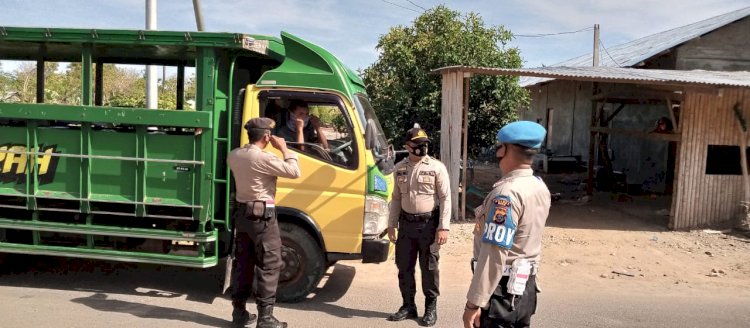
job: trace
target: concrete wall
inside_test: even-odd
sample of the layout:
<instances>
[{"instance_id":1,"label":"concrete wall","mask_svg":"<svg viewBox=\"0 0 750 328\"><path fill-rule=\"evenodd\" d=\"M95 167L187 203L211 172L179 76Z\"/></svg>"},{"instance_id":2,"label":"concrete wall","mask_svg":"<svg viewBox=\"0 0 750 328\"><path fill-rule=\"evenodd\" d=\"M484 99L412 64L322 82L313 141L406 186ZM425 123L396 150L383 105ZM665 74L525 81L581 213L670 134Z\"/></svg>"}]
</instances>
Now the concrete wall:
<instances>
[{"instance_id":1,"label":"concrete wall","mask_svg":"<svg viewBox=\"0 0 750 328\"><path fill-rule=\"evenodd\" d=\"M581 156L583 160L587 160L588 156L589 128L590 124L592 83L583 82L556 80L542 86L536 87L530 89L532 100L530 109L519 113L520 119L538 122L549 129L547 148L553 151L554 155ZM552 125L547 122L547 109L552 109Z\"/></svg>"},{"instance_id":2,"label":"concrete wall","mask_svg":"<svg viewBox=\"0 0 750 328\"><path fill-rule=\"evenodd\" d=\"M641 184L644 191L663 192L665 188L664 184L667 165L668 142L655 139L649 139L613 134L609 136L609 144L612 154L613 169L626 174L628 184ZM653 130L658 119L663 116L670 117L665 105L627 105L610 123L611 128L616 129L647 132Z\"/></svg>"},{"instance_id":3,"label":"concrete wall","mask_svg":"<svg viewBox=\"0 0 750 328\"><path fill-rule=\"evenodd\" d=\"M539 122L550 130L546 147L556 155L567 155L580 156L583 161L588 161L591 118L591 107L592 83L560 80L556 80L541 86L530 88L532 99L530 109L519 113L521 119ZM630 136L612 134L608 136L607 144L613 160L613 170L625 172L629 184L642 185L645 191L664 192L668 144L666 141L637 138ZM663 116L670 117L664 105L627 105L610 123L610 127L616 129L647 132L653 129L657 120ZM633 85L599 83L600 92L638 92ZM609 116L620 105L616 104L608 104L604 107L605 116ZM547 120L547 109L553 109L551 126Z\"/></svg>"},{"instance_id":4,"label":"concrete wall","mask_svg":"<svg viewBox=\"0 0 750 328\"><path fill-rule=\"evenodd\" d=\"M701 37L690 41L676 48L677 58L676 69L683 70L691 70L695 69L725 71L750 71L750 17L746 18L716 30Z\"/></svg>"}]
</instances>

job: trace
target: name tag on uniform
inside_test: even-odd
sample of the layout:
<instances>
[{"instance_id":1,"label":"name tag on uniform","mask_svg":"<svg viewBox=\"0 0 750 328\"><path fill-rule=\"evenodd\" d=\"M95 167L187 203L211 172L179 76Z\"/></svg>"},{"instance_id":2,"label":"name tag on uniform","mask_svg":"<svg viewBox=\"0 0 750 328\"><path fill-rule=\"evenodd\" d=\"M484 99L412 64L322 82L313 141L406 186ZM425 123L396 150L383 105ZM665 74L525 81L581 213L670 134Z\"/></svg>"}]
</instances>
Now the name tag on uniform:
<instances>
[{"instance_id":1,"label":"name tag on uniform","mask_svg":"<svg viewBox=\"0 0 750 328\"><path fill-rule=\"evenodd\" d=\"M489 243L504 248L509 249L512 247L517 227L512 218L513 213L511 201L509 197L500 195L495 197L491 203L485 221L484 232L482 236L482 242Z\"/></svg>"}]
</instances>

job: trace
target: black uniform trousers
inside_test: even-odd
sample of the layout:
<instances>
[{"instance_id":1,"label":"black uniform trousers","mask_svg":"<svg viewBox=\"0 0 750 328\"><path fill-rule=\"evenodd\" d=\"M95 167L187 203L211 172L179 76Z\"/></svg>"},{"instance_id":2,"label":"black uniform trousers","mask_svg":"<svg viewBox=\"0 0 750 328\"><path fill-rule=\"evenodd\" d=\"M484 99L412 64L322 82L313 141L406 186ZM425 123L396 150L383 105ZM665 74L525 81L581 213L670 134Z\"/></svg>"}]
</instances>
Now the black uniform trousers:
<instances>
[{"instance_id":1,"label":"black uniform trousers","mask_svg":"<svg viewBox=\"0 0 750 328\"><path fill-rule=\"evenodd\" d=\"M422 289L426 298L437 298L439 294L439 248L435 245L431 247L435 241L438 221L434 211L430 219L418 222L407 220L403 211L399 223L399 227L396 245L396 263L398 270L399 287L405 303L413 300L416 294L415 269L417 258L419 260L422 282Z\"/></svg>"},{"instance_id":2,"label":"black uniform trousers","mask_svg":"<svg viewBox=\"0 0 750 328\"><path fill-rule=\"evenodd\" d=\"M530 327L531 321L531 316L535 313L537 302L537 291L535 275L531 275L527 281L526 287L523 294L515 297L507 292L507 284L509 277L504 275L490 299L489 308L481 312L481 328L525 328Z\"/></svg>"},{"instance_id":3,"label":"black uniform trousers","mask_svg":"<svg viewBox=\"0 0 750 328\"><path fill-rule=\"evenodd\" d=\"M236 232L235 243L235 280L233 284L232 299L236 301L246 301L249 297L252 290L253 279L257 278L255 296L257 305L262 307L274 305L276 300L276 292L282 265L281 252L281 242L278 222L275 216L269 219L263 219L245 215L245 206L240 206L234 216ZM256 266L259 274L255 277Z\"/></svg>"}]
</instances>

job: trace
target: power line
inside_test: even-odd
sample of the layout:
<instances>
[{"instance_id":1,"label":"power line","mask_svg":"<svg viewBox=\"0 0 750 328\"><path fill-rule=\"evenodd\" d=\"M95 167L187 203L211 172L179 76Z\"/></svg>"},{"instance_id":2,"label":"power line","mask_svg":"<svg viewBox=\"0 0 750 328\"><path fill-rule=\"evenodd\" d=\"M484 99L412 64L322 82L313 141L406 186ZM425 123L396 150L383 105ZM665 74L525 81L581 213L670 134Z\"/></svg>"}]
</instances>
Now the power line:
<instances>
[{"instance_id":1,"label":"power line","mask_svg":"<svg viewBox=\"0 0 750 328\"><path fill-rule=\"evenodd\" d=\"M410 0L406 0L406 1L419 8L423 10L423 11L427 11L427 9L419 5L418 5Z\"/></svg>"},{"instance_id":2,"label":"power line","mask_svg":"<svg viewBox=\"0 0 750 328\"><path fill-rule=\"evenodd\" d=\"M600 37L599 39L599 43L600 41L601 46L605 51L605 52L608 56L618 67L622 65L614 59L608 51L608 50L604 45Z\"/></svg>"},{"instance_id":3,"label":"power line","mask_svg":"<svg viewBox=\"0 0 750 328\"><path fill-rule=\"evenodd\" d=\"M574 31L572 31L553 33L529 34L514 34L514 36L519 37L531 37L529 38L538 37L543 37L561 35L567 34L571 34L583 32L593 30L593 27L589 27Z\"/></svg>"},{"instance_id":4,"label":"power line","mask_svg":"<svg viewBox=\"0 0 750 328\"><path fill-rule=\"evenodd\" d=\"M417 13L421 13L420 12L412 8L410 8L394 3L387 0L380 0L382 1L389 4L399 7L403 9L409 10Z\"/></svg>"}]
</instances>

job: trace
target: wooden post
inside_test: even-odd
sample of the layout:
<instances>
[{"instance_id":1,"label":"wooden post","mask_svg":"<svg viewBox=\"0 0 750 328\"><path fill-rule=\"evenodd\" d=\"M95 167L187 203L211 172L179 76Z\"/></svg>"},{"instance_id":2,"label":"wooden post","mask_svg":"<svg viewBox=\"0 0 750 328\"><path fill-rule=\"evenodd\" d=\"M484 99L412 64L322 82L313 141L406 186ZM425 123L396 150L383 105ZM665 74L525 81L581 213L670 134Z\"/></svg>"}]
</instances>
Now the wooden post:
<instances>
[{"instance_id":1,"label":"wooden post","mask_svg":"<svg viewBox=\"0 0 750 328\"><path fill-rule=\"evenodd\" d=\"M746 205L750 200L750 175L748 175L747 155L748 137L748 131L746 117L740 103L737 103L733 108L739 128L740 136L740 149L741 167L743 179L743 188L744 190L743 201Z\"/></svg>"},{"instance_id":2,"label":"wooden post","mask_svg":"<svg viewBox=\"0 0 750 328\"><path fill-rule=\"evenodd\" d=\"M459 71L448 71L443 74L442 94L441 117L441 129L440 142L441 146L440 159L446 167L450 178L451 202L452 212L454 215L459 212L458 199L458 174L460 174L461 123L461 111L463 104L463 91L461 87L463 79L463 72Z\"/></svg>"},{"instance_id":3,"label":"wooden post","mask_svg":"<svg viewBox=\"0 0 750 328\"><path fill-rule=\"evenodd\" d=\"M594 180L595 177L594 172L594 164L596 161L595 148L596 150L596 140L598 136L598 133L591 129L590 136L589 148L588 169L588 173L587 196L593 196ZM591 101L591 122L590 129L595 128L598 122L597 116L598 110L598 101Z\"/></svg>"},{"instance_id":4,"label":"wooden post","mask_svg":"<svg viewBox=\"0 0 750 328\"><path fill-rule=\"evenodd\" d=\"M462 117L463 127L462 132L463 138L462 157L463 165L462 180L463 182L461 196L461 219L466 220L465 214L466 212L466 194L468 189L467 172L469 166L468 161L468 117L469 105L470 81L471 73L464 73L463 79L464 87L464 94L463 99L464 103L463 110L463 119Z\"/></svg>"}]
</instances>

